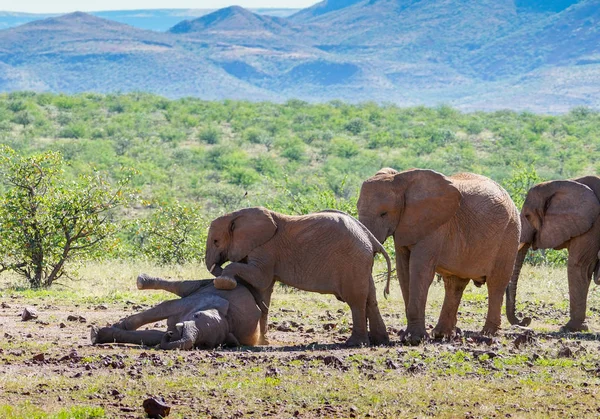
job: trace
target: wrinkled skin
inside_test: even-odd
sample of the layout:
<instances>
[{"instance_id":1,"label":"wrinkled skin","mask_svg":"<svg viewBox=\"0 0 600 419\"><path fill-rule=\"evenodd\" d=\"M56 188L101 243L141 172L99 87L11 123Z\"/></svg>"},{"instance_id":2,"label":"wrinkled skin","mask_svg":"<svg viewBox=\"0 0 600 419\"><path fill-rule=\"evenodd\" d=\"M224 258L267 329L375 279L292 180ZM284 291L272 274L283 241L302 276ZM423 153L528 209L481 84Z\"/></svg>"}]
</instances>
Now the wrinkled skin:
<instances>
[{"instance_id":1,"label":"wrinkled skin","mask_svg":"<svg viewBox=\"0 0 600 419\"><path fill-rule=\"evenodd\" d=\"M598 253L600 249L600 178L596 176L586 176L579 179L551 181L538 184L529 190L521 212L522 231L520 248L512 278L507 291L506 309L509 320L512 324L528 325L531 319L527 318L519 321L515 312L515 304L518 281L523 262L529 248L535 249L568 249L568 259L567 270L570 304L570 319L560 330L569 332L588 330L585 319L587 296L592 276L596 270L595 278L598 279Z\"/></svg>"},{"instance_id":2,"label":"wrinkled skin","mask_svg":"<svg viewBox=\"0 0 600 419\"><path fill-rule=\"evenodd\" d=\"M388 262L388 277L390 268L389 258L381 245L363 225L347 214L335 211L328 211L302 216L288 216L259 207L243 209L215 219L210 225L205 258L208 269L216 276L215 286L224 289L236 287L236 280L244 280L260 292L265 308L261 322L262 336L266 333L268 308L275 280L303 290L335 295L338 299L347 303L352 310L353 332L345 344L352 346L387 343L389 338L378 308L374 283L371 273L375 254L381 252ZM222 270L221 265L227 261L232 261ZM367 318L369 322L370 336L367 330Z\"/></svg>"},{"instance_id":3,"label":"wrinkled skin","mask_svg":"<svg viewBox=\"0 0 600 419\"><path fill-rule=\"evenodd\" d=\"M434 171L417 169L400 172L387 167L363 183L358 202L359 219L382 243L390 236L394 237L397 273L403 297L408 325L404 337L408 343L416 344L428 337L425 327L425 308L428 291L436 272L444 278L445 296L438 323L433 330L434 337L451 337L455 332L458 308L464 290L470 279L479 286L485 283L489 293L487 318L482 332L486 334L496 334L500 326L503 295L511 275L519 242L520 224L517 209L505 190L488 178L474 174L462 173L447 177Z\"/></svg>"},{"instance_id":4,"label":"wrinkled skin","mask_svg":"<svg viewBox=\"0 0 600 419\"><path fill-rule=\"evenodd\" d=\"M140 274L137 280L138 289L159 289L171 292L182 298L166 301L149 310L127 317L111 327L92 328L91 339L93 344L118 342L122 343L143 344L149 346L160 345L161 349L169 350L173 349L212 348L222 345L237 346L243 345L250 346L261 344L259 330L259 323L261 312L251 291L243 285L230 292L215 289L212 280L183 281L173 282ZM167 319L167 332L156 330L136 330L144 325L158 321Z\"/></svg>"}]
</instances>

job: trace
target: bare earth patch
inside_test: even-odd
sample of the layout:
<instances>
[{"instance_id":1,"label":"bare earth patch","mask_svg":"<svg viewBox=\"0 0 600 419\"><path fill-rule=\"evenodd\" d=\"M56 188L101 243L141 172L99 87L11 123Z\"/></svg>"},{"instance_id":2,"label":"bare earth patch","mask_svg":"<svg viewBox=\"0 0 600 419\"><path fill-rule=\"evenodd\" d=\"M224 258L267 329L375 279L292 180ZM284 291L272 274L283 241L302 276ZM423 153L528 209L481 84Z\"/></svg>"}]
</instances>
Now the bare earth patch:
<instances>
[{"instance_id":1,"label":"bare earth patch","mask_svg":"<svg viewBox=\"0 0 600 419\"><path fill-rule=\"evenodd\" d=\"M397 288L392 299L379 301L393 344L386 347L347 349L340 345L350 334L351 321L348 307L331 297L279 289L273 303L268 347L166 352L138 345L89 345L90 326L111 324L124 317L170 297L165 294L136 292L129 277L117 281L121 295L105 285L101 291L59 290L48 292L0 290L0 417L131 417L144 417L143 401L153 396L171 406L170 418L213 418L270 417L276 418L419 417L594 417L600 414L600 335L596 333L561 335L556 332L567 317L568 306L563 302L567 273L530 271L530 277L542 276L557 285L557 291L544 298L550 287L545 286L541 294L529 288L524 276L519 311L535 316L532 330L510 328L504 319L504 330L498 338L483 338L475 333L483 325L487 293L469 285L462 304L459 324L463 334L448 342L429 342L417 347L402 346L397 335L405 325L404 310ZM443 294L443 285L434 282L428 305L428 323L435 324ZM595 292L592 287L588 315L591 330L600 331ZM36 307L39 318L23 322L20 315L26 306ZM165 329L163 322L155 327Z\"/></svg>"}]
</instances>

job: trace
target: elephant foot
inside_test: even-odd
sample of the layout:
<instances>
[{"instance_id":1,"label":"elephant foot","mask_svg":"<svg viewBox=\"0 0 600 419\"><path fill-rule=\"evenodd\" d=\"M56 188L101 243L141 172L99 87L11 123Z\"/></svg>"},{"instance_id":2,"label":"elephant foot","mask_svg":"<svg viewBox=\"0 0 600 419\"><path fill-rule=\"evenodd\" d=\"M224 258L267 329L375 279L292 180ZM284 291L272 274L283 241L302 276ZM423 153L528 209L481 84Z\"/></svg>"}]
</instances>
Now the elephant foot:
<instances>
[{"instance_id":1,"label":"elephant foot","mask_svg":"<svg viewBox=\"0 0 600 419\"><path fill-rule=\"evenodd\" d=\"M149 288L150 285L155 279L146 274L140 274L137 278L136 283L137 289L142 290Z\"/></svg>"},{"instance_id":2,"label":"elephant foot","mask_svg":"<svg viewBox=\"0 0 600 419\"><path fill-rule=\"evenodd\" d=\"M457 333L456 328L454 327L440 327L438 324L432 331L432 338L436 340L451 339L455 337Z\"/></svg>"},{"instance_id":3,"label":"elephant foot","mask_svg":"<svg viewBox=\"0 0 600 419\"><path fill-rule=\"evenodd\" d=\"M589 329L585 321L581 322L579 322L569 321L568 323L560 328L560 332L562 333L583 332L590 330Z\"/></svg>"},{"instance_id":4,"label":"elephant foot","mask_svg":"<svg viewBox=\"0 0 600 419\"><path fill-rule=\"evenodd\" d=\"M486 323L483 328L481 332L482 335L487 336L497 336L499 329L500 331L500 327L495 325L489 325Z\"/></svg>"},{"instance_id":5,"label":"elephant foot","mask_svg":"<svg viewBox=\"0 0 600 419\"><path fill-rule=\"evenodd\" d=\"M213 282L214 286L216 289L225 290L232 290L236 288L237 286L237 281L234 279L226 277L216 277Z\"/></svg>"},{"instance_id":6,"label":"elephant foot","mask_svg":"<svg viewBox=\"0 0 600 419\"><path fill-rule=\"evenodd\" d=\"M420 343L429 339L429 337L425 329L413 328L408 327L406 331L403 331L400 335L400 341L405 344L413 346L419 345Z\"/></svg>"},{"instance_id":7,"label":"elephant foot","mask_svg":"<svg viewBox=\"0 0 600 419\"><path fill-rule=\"evenodd\" d=\"M372 332L370 333L369 334L369 338L370 344L376 346L389 345L390 342L388 333L387 332L381 333L383 332L374 333L376 332Z\"/></svg>"},{"instance_id":8,"label":"elephant foot","mask_svg":"<svg viewBox=\"0 0 600 419\"><path fill-rule=\"evenodd\" d=\"M135 328L130 326L130 321L129 323L128 318L123 318L125 319L122 319L112 325L111 328L115 329L126 330L135 330Z\"/></svg>"},{"instance_id":9,"label":"elephant foot","mask_svg":"<svg viewBox=\"0 0 600 419\"><path fill-rule=\"evenodd\" d=\"M367 346L369 345L369 341L368 337L363 337L352 335L351 335L349 339L345 342L345 346L348 347L356 347Z\"/></svg>"},{"instance_id":10,"label":"elephant foot","mask_svg":"<svg viewBox=\"0 0 600 419\"><path fill-rule=\"evenodd\" d=\"M99 328L96 326L92 326L90 330L90 338L92 345L107 343L114 343L114 333L115 331L113 327L107 327Z\"/></svg>"}]
</instances>

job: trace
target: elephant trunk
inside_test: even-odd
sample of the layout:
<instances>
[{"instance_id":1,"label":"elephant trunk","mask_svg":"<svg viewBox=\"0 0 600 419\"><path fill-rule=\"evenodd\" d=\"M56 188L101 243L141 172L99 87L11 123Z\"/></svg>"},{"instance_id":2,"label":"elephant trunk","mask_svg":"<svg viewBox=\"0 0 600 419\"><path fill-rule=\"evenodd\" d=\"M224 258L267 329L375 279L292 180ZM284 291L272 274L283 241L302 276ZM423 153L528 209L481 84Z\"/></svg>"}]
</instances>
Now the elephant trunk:
<instances>
[{"instance_id":1,"label":"elephant trunk","mask_svg":"<svg viewBox=\"0 0 600 419\"><path fill-rule=\"evenodd\" d=\"M206 266L209 271L213 276L218 277L222 275L223 269L221 266L221 254L217 251L211 251L207 249L205 261L206 262Z\"/></svg>"},{"instance_id":2,"label":"elephant trunk","mask_svg":"<svg viewBox=\"0 0 600 419\"><path fill-rule=\"evenodd\" d=\"M186 322L176 324L177 332L168 332L164 335L160 344L160 348L164 350L173 350L177 349L184 350L188 350L192 349L197 338L198 334L198 330L195 326L194 322Z\"/></svg>"},{"instance_id":3,"label":"elephant trunk","mask_svg":"<svg viewBox=\"0 0 600 419\"><path fill-rule=\"evenodd\" d=\"M506 311L507 317L511 325L517 325L525 327L531 323L531 318L527 317L520 321L519 320L516 315L516 294L519 277L524 260L530 247L530 243L524 243L518 252L512 276L509 284L506 290Z\"/></svg>"}]
</instances>

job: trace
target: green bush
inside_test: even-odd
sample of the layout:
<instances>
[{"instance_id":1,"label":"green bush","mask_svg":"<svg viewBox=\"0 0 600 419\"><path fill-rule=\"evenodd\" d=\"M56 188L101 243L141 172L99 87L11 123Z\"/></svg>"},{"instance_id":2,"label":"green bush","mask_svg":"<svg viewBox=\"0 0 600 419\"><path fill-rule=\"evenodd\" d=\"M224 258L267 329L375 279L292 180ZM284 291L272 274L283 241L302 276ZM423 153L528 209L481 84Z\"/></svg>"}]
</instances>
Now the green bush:
<instances>
[{"instance_id":1,"label":"green bush","mask_svg":"<svg viewBox=\"0 0 600 419\"><path fill-rule=\"evenodd\" d=\"M172 203L164 203L157 206L146 219L139 220L134 223L135 231L135 240L144 255L149 259L163 265L171 265L202 261L204 256L207 230L207 223L202 215L202 208L198 205L187 205L176 201Z\"/></svg>"},{"instance_id":2,"label":"green bush","mask_svg":"<svg viewBox=\"0 0 600 419\"><path fill-rule=\"evenodd\" d=\"M203 142L209 144L218 144L221 138L221 133L220 129L214 126L210 126L202 129L199 133L198 138Z\"/></svg>"},{"instance_id":3,"label":"green bush","mask_svg":"<svg viewBox=\"0 0 600 419\"><path fill-rule=\"evenodd\" d=\"M68 272L69 264L78 259L98 257L106 253L106 248L110 246L118 225L114 210L130 201L131 195L127 189L128 177L114 187L109 184L103 175L97 172L87 175L80 175L76 181L67 181L63 175L64 163L59 153L48 152L25 158L8 147L2 146L0 150L0 179L8 190L0 199L0 271L12 271L26 278L32 287L48 287Z\"/></svg>"}]
</instances>

